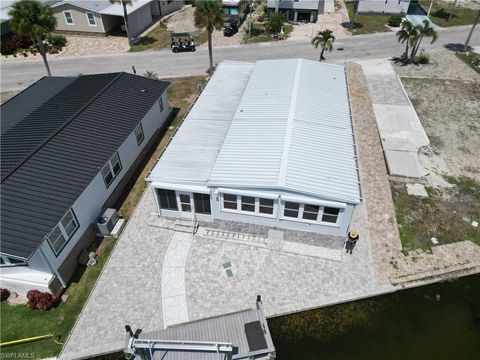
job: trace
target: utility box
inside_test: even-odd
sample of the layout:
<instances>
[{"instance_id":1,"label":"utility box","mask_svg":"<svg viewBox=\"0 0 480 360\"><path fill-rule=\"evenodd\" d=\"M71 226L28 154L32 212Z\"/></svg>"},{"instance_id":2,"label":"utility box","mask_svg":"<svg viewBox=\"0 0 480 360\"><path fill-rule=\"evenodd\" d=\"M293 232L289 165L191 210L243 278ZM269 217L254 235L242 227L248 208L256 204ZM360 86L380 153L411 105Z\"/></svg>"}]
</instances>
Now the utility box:
<instances>
[{"instance_id":1,"label":"utility box","mask_svg":"<svg viewBox=\"0 0 480 360\"><path fill-rule=\"evenodd\" d=\"M96 226L97 228L97 232L102 235L111 235L111 233L113 229L119 218L118 215L117 211L115 209L107 208L101 213L97 220Z\"/></svg>"}]
</instances>

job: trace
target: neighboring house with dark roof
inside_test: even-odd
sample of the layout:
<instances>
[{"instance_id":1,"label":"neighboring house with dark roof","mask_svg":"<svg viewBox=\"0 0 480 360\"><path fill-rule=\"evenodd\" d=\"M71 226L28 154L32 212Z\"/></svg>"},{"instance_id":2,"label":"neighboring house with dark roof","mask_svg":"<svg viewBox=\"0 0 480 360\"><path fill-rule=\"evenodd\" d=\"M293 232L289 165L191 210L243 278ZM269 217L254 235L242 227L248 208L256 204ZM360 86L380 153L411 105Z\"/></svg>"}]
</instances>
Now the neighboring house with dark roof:
<instances>
[{"instance_id":1,"label":"neighboring house with dark roof","mask_svg":"<svg viewBox=\"0 0 480 360\"><path fill-rule=\"evenodd\" d=\"M114 31L118 31L124 23L123 14L124 16L122 4L113 4L108 0L62 0L52 5L54 14L57 19L57 31L67 33L80 33L89 34L106 35ZM161 17L179 9L184 5L184 1L137 0L133 0L131 5L127 5L128 23L130 36L136 37Z\"/></svg>"},{"instance_id":2,"label":"neighboring house with dark roof","mask_svg":"<svg viewBox=\"0 0 480 360\"><path fill-rule=\"evenodd\" d=\"M1 110L1 234L0 253L1 264L0 285L20 293L33 289L58 293L68 281L76 267L78 257L82 250L89 246L95 235L92 224L96 222L102 208L113 206L129 178L136 169L161 128L165 125L170 113L166 91L169 83L125 73L111 73L73 77L45 77L2 105Z\"/></svg>"}]
</instances>

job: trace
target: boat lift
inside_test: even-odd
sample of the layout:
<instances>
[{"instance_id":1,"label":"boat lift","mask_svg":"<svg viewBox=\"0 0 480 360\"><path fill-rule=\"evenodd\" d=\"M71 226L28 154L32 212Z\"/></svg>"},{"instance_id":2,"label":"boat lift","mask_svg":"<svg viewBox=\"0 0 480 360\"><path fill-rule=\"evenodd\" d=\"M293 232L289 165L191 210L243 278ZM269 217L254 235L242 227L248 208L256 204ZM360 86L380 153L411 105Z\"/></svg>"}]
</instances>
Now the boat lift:
<instances>
[{"instance_id":1,"label":"boat lift","mask_svg":"<svg viewBox=\"0 0 480 360\"><path fill-rule=\"evenodd\" d=\"M212 342L190 341L161 340L153 339L137 339L140 332L138 329L134 334L129 324L124 327L129 335L129 337L124 352L126 359L132 360L137 356L142 357L148 352L148 358L152 360L154 359L153 355L154 351L181 351L192 352L217 353L219 357L219 360L225 359L226 360L231 359L233 352L233 344L228 342Z\"/></svg>"}]
</instances>

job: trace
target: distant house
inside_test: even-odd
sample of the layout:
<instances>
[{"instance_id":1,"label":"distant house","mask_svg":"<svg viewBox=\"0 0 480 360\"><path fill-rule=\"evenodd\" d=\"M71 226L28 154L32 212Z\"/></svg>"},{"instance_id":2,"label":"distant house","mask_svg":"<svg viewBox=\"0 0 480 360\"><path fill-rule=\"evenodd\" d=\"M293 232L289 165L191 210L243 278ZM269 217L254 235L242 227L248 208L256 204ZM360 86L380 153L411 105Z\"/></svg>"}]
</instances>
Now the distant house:
<instances>
[{"instance_id":1,"label":"distant house","mask_svg":"<svg viewBox=\"0 0 480 360\"><path fill-rule=\"evenodd\" d=\"M159 130L164 126L170 113L166 91L169 83L125 73L111 73L73 77L45 77L2 105L1 109L1 229L0 258L1 262L0 287L9 288L22 294L33 288L58 294L68 281L76 267L79 254L96 238L93 226L102 210L115 204L126 183L138 166Z\"/></svg>"},{"instance_id":2,"label":"distant house","mask_svg":"<svg viewBox=\"0 0 480 360\"><path fill-rule=\"evenodd\" d=\"M307 22L316 22L318 18L318 14L323 14L325 5L325 0L267 0L267 7L269 16L276 12L277 10L285 14L285 18L287 21L300 22L302 21Z\"/></svg>"},{"instance_id":3,"label":"distant house","mask_svg":"<svg viewBox=\"0 0 480 360\"><path fill-rule=\"evenodd\" d=\"M410 4L410 0L358 0L357 11L359 13L381 13L398 15L407 13Z\"/></svg>"},{"instance_id":4,"label":"distant house","mask_svg":"<svg viewBox=\"0 0 480 360\"><path fill-rule=\"evenodd\" d=\"M320 233L344 237L349 227L354 207L361 202L361 195L348 91L344 67L300 59L258 61L254 63L221 62L167 148L146 179L152 184L159 216L210 221L223 220Z\"/></svg>"},{"instance_id":5,"label":"distant house","mask_svg":"<svg viewBox=\"0 0 480 360\"><path fill-rule=\"evenodd\" d=\"M52 5L53 10L57 20L57 31L65 33L74 34L106 35L112 32L121 30L121 27L124 23L123 14L123 8L121 4L113 4L108 0L94 0L90 1L80 0L63 0ZM132 5L127 5L128 22L130 35L133 37L137 36L152 24L163 16L167 15L179 9L184 5L184 1L137 0L133 0Z\"/></svg>"}]
</instances>

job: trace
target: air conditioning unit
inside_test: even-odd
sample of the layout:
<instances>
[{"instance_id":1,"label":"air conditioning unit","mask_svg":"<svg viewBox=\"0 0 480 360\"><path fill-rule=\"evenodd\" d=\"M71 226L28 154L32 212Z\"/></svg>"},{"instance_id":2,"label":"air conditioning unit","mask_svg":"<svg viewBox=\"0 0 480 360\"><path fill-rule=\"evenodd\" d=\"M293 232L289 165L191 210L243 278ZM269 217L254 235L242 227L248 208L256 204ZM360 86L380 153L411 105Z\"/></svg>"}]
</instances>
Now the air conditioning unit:
<instances>
[{"instance_id":1,"label":"air conditioning unit","mask_svg":"<svg viewBox=\"0 0 480 360\"><path fill-rule=\"evenodd\" d=\"M97 229L97 233L98 233L102 235L111 235L114 228L119 218L118 215L117 211L114 209L109 208L102 210L102 212L98 218L97 219L96 225Z\"/></svg>"}]
</instances>

